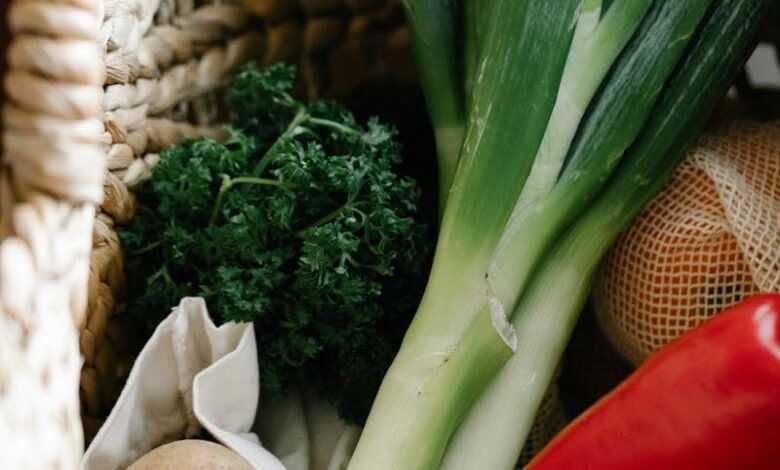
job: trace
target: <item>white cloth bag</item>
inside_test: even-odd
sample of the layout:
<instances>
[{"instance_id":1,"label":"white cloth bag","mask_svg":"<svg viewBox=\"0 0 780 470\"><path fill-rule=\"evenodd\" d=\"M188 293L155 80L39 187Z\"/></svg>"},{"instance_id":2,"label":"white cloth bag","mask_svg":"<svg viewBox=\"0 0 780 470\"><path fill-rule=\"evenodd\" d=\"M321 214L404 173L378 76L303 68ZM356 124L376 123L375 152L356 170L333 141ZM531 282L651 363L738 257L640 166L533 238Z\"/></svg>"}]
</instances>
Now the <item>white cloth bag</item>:
<instances>
[{"instance_id":1,"label":"white cloth bag","mask_svg":"<svg viewBox=\"0 0 780 470\"><path fill-rule=\"evenodd\" d=\"M340 470L346 468L360 432L360 428L345 425L330 406L307 395L293 394L284 401L267 404L258 412L260 383L253 324L228 323L217 328L210 318L204 300L200 298L185 298L158 327L138 357L115 407L84 455L81 470L121 470L151 450L168 442L195 436L203 427L217 440L240 455L255 468L261 470ZM258 433L262 436L267 448L261 445Z\"/></svg>"}]
</instances>

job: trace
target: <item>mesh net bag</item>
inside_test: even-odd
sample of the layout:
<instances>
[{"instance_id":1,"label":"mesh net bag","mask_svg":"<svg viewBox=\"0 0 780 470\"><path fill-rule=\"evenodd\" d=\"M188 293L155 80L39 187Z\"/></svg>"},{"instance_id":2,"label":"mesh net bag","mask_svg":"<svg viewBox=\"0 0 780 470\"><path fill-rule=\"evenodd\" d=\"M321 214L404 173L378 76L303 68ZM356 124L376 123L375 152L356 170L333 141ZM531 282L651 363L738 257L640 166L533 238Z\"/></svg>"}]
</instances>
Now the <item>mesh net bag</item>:
<instances>
[{"instance_id":1,"label":"mesh net bag","mask_svg":"<svg viewBox=\"0 0 780 470\"><path fill-rule=\"evenodd\" d=\"M0 304L0 432L5 450L0 467L13 469L76 468L83 446L79 413L90 436L112 404L132 362L135 336L115 298L123 280L123 263L115 226L129 221L134 212L133 188L149 176L163 149L185 137L220 136L218 92L241 62L252 58L264 63L282 60L298 63L302 78L298 92L306 97L345 95L377 75L395 81L414 80L414 69L407 50L409 39L398 0L245 0L256 19L234 0L0 0L0 105ZM538 423L547 423L550 414L544 405ZM80 398L75 391L82 362L83 357Z\"/></svg>"},{"instance_id":2,"label":"mesh net bag","mask_svg":"<svg viewBox=\"0 0 780 470\"><path fill-rule=\"evenodd\" d=\"M552 439L557 433L563 429L568 422L561 397L558 383L555 381L550 386L546 394L541 403L533 424L521 453L518 464L521 468L532 460L534 456L542 450Z\"/></svg>"},{"instance_id":3,"label":"mesh net bag","mask_svg":"<svg viewBox=\"0 0 780 470\"><path fill-rule=\"evenodd\" d=\"M780 291L780 123L736 122L702 139L665 188L624 233L603 262L594 289L594 304L599 323L615 347L634 364L638 364L663 345L727 307L757 292Z\"/></svg>"}]
</instances>

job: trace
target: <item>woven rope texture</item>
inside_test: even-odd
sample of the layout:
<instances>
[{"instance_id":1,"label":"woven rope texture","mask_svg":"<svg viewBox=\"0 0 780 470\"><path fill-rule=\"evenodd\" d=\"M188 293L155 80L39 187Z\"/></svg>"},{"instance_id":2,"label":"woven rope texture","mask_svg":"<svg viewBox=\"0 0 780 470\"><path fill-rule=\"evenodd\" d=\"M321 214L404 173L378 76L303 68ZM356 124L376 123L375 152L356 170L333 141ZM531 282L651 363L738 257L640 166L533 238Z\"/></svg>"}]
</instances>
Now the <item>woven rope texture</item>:
<instances>
[{"instance_id":1,"label":"woven rope texture","mask_svg":"<svg viewBox=\"0 0 780 470\"><path fill-rule=\"evenodd\" d=\"M6 20L0 36L8 42L3 47L2 157L0 164L0 430L1 441L0 468L20 470L77 469L83 445L77 389L80 365L77 325L81 323L85 312L89 254L95 204L102 196L106 138L101 118L104 75L103 55L98 40L103 9L100 0L69 0L31 1L13 0L2 4Z\"/></svg>"}]
</instances>

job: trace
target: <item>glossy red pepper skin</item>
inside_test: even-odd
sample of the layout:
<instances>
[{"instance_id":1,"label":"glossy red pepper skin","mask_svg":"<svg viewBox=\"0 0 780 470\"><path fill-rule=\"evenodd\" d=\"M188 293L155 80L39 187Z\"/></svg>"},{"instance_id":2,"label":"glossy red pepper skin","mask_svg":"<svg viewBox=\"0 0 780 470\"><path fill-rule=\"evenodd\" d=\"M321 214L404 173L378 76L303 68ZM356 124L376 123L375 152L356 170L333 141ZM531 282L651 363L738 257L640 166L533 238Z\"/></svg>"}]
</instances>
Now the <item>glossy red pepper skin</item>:
<instances>
[{"instance_id":1,"label":"glossy red pepper skin","mask_svg":"<svg viewBox=\"0 0 780 470\"><path fill-rule=\"evenodd\" d=\"M727 310L657 352L623 383L568 426L527 466L526 470L630 470L642 469L665 470L780 470L780 295L771 294L754 297Z\"/></svg>"}]
</instances>

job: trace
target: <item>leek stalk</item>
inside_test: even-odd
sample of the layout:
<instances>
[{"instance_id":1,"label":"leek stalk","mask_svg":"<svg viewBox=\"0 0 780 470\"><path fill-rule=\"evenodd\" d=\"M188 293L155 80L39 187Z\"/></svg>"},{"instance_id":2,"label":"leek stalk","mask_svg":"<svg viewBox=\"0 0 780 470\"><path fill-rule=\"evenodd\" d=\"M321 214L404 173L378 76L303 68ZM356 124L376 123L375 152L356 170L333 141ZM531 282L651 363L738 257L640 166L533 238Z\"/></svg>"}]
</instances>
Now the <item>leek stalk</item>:
<instances>
[{"instance_id":1,"label":"leek stalk","mask_svg":"<svg viewBox=\"0 0 780 470\"><path fill-rule=\"evenodd\" d=\"M405 0L414 34L416 56L422 63L424 86L435 127L450 98L467 124L444 212L433 267L425 295L394 362L385 377L348 470L511 469L588 291L592 274L612 240L657 191L680 159L747 53L761 13L773 0L497 0L491 1ZM449 58L425 59L438 51L446 51ZM457 45L458 28L465 30L465 44ZM457 27L460 7L469 15ZM428 91L440 80L446 91Z\"/></svg>"},{"instance_id":2,"label":"leek stalk","mask_svg":"<svg viewBox=\"0 0 780 470\"><path fill-rule=\"evenodd\" d=\"M490 9L493 5L493 1L475 0L462 0L463 16L462 20L463 26L462 43L464 59L463 58L465 99L467 115L472 107L474 85L477 78L477 69L481 52L479 48L484 47L486 29L490 24Z\"/></svg>"},{"instance_id":3,"label":"leek stalk","mask_svg":"<svg viewBox=\"0 0 780 470\"><path fill-rule=\"evenodd\" d=\"M492 53L480 58L480 85L475 91L473 105L457 171L444 214L430 279L421 304L395 361L384 378L349 469L408 470L436 468L449 439L477 393L491 377L465 373L470 365L479 366L479 358L457 351L463 335L485 297L484 276L491 255L532 164L552 109L576 22L579 0L559 0L553 3L546 0L495 0L492 27L484 47ZM478 326L489 334L489 341L476 341L505 360L510 352L487 321ZM464 369L446 366L453 357L462 358ZM408 0L408 7L424 4L430 0ZM500 123L523 122L523 126L511 129Z\"/></svg>"},{"instance_id":4,"label":"leek stalk","mask_svg":"<svg viewBox=\"0 0 780 470\"><path fill-rule=\"evenodd\" d=\"M601 258L623 229L657 193L693 144L716 105L743 64L754 40L761 16L771 2L760 0L726 0L717 3L685 60L670 80L643 131L607 186L585 215L558 241L516 308L512 322L518 335L518 350L477 402L450 445L440 470L464 470L476 468L513 469L536 413L590 289L591 280Z\"/></svg>"},{"instance_id":5,"label":"leek stalk","mask_svg":"<svg viewBox=\"0 0 780 470\"><path fill-rule=\"evenodd\" d=\"M457 48L457 39L459 32L458 0L429 0L423 1L405 0L404 4L413 37L413 48L427 105L434 130L437 152L439 180L439 208L442 215L457 166L465 125L464 95L461 64Z\"/></svg>"},{"instance_id":6,"label":"leek stalk","mask_svg":"<svg viewBox=\"0 0 780 470\"><path fill-rule=\"evenodd\" d=\"M641 130L667 80L683 55L713 0L687 0L686 2L668 1L656 2L634 39L614 65L612 73L581 127L579 137L569 153L567 165L545 193L533 188L537 194L534 201L519 200L505 229L487 274L491 290L506 311L512 311L528 280L547 249L559 234L588 207L589 202L596 196ZM613 13L622 6L633 2L622 2L612 6ZM549 155L541 154L536 160L546 160ZM604 21L611 17L608 13Z\"/></svg>"},{"instance_id":7,"label":"leek stalk","mask_svg":"<svg viewBox=\"0 0 780 470\"><path fill-rule=\"evenodd\" d=\"M551 118L529 176L513 212L518 213L546 195L557 180L571 143L588 106L615 60L631 38L652 5L653 0L641 0L618 3L615 7L605 12L602 0L588 0L582 8Z\"/></svg>"}]
</instances>

